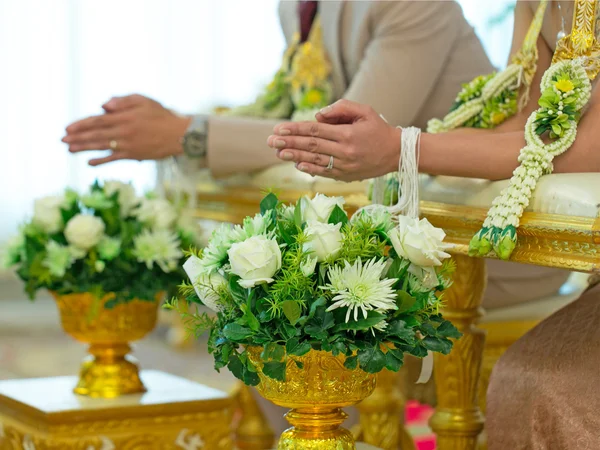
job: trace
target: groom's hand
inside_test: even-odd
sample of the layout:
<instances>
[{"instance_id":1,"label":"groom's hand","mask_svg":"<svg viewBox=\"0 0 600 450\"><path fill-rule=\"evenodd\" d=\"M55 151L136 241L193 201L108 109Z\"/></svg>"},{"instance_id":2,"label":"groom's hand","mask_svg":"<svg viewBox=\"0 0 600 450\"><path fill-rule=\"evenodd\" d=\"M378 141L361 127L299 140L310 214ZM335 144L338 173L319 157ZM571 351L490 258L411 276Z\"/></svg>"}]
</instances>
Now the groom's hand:
<instances>
[{"instance_id":1,"label":"groom's hand","mask_svg":"<svg viewBox=\"0 0 600 450\"><path fill-rule=\"evenodd\" d=\"M61 140L69 145L69 151L73 153L92 150L111 150L111 154L105 157L90 160L89 164L94 166L122 159L146 160L153 159L161 159L183 153L181 141L191 121L189 117L180 116L165 108L158 102L140 95L131 95L123 97L114 97L102 106L106 113L102 115L89 117L73 123L66 128L66 136Z\"/></svg>"}]
</instances>

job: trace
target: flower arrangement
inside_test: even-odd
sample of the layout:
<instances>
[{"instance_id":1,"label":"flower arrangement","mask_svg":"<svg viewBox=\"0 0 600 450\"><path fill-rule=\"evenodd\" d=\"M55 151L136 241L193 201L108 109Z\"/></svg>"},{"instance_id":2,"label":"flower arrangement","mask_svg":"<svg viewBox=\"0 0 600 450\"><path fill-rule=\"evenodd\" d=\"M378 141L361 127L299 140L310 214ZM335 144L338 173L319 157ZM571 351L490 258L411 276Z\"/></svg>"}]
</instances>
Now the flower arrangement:
<instances>
[{"instance_id":1,"label":"flower arrangement","mask_svg":"<svg viewBox=\"0 0 600 450\"><path fill-rule=\"evenodd\" d=\"M529 87L536 72L538 56L536 44L541 28L548 1L542 0L538 7L521 49L513 58L511 64L503 71L477 77L468 83L464 84L448 114L442 119L431 119L428 123L427 132L432 133L446 132L461 127L482 128L486 129L494 128L517 113L519 106L523 106L527 103ZM518 103L519 92L523 84L525 89Z\"/></svg>"},{"instance_id":2,"label":"flower arrangement","mask_svg":"<svg viewBox=\"0 0 600 450\"><path fill-rule=\"evenodd\" d=\"M520 166L515 170L509 184L494 201L481 230L471 239L469 251L471 255L485 256L493 250L499 258L506 260L510 257L516 245L516 232L522 215L528 204L539 179L542 175L551 173L553 169L552 162L553 158L567 151L575 141L578 121L583 108L589 101L591 94L591 84L586 70L584 57L573 60L566 60L553 65L546 71L541 82L542 95L539 101L540 108L531 114L527 122L525 130L526 146L521 150L519 158ZM545 143L542 139L546 134L551 142Z\"/></svg>"},{"instance_id":3,"label":"flower arrangement","mask_svg":"<svg viewBox=\"0 0 600 450\"><path fill-rule=\"evenodd\" d=\"M291 43L284 53L282 64L272 80L254 103L234 108L222 113L231 116L242 116L281 119L290 118L295 121L314 120L316 112L331 103L333 99L333 92L330 79L331 73L331 66L322 43L322 31L319 18L317 16L310 33L309 38L306 42L300 43L300 33L295 33Z\"/></svg>"},{"instance_id":4,"label":"flower arrangement","mask_svg":"<svg viewBox=\"0 0 600 450\"><path fill-rule=\"evenodd\" d=\"M400 216L396 225L385 207L360 211L350 219L343 208L344 200L318 194L313 198L303 197L294 205L281 204L272 192L262 200L260 213L243 221L243 225L232 227L225 225L215 231L206 248L190 253L184 267L191 281L181 284L180 293L187 301L205 305L216 313L188 314L175 297L167 305L183 313L190 329L196 333L209 332L209 350L214 356L216 370L227 366L235 376L249 385L257 385L259 381L256 368L250 360L247 347L261 347L262 373L271 378L285 382L287 362L295 362L300 369L302 364L298 359L312 350L321 350L344 356L347 369L359 368L372 374L386 368L395 372L402 366L404 352L423 358L429 351L448 353L452 346L451 338L459 338L460 332L439 314L443 291L449 286L454 265L445 251L449 246L443 242L445 234L426 221Z\"/></svg>"},{"instance_id":5,"label":"flower arrangement","mask_svg":"<svg viewBox=\"0 0 600 450\"><path fill-rule=\"evenodd\" d=\"M45 197L35 200L33 218L21 227L19 234L8 244L5 266L15 269L17 274L25 283L26 291L32 300L39 289L48 289L60 295L91 292L100 300L107 292L116 294L104 305L107 309L134 299L154 301L156 294L178 284L184 275L180 268L183 256L182 248L188 248L195 243L195 229L179 217L177 209L166 200L152 197L139 198L131 185L116 181L107 181L102 184L96 182L83 196L68 188L63 195Z\"/></svg>"}]
</instances>

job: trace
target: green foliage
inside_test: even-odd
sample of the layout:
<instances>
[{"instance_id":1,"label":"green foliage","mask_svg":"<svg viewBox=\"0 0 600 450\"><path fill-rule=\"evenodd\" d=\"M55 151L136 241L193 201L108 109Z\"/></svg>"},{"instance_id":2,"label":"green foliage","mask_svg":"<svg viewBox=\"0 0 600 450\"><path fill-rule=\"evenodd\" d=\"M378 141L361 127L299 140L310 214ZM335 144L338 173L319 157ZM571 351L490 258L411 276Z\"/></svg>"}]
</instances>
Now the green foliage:
<instances>
[{"instance_id":1,"label":"green foliage","mask_svg":"<svg viewBox=\"0 0 600 450\"><path fill-rule=\"evenodd\" d=\"M282 205L274 194L270 192L261 203L262 215L269 219L269 226L262 236L276 240L281 252L281 266L272 277L272 281L257 284L249 288L240 286L241 278L233 273L228 259L216 271L224 280L219 291L221 308L214 317L203 315L194 316L182 310L193 333L209 332L209 351L213 354L217 371L226 367L238 378L250 386L258 383L257 369L248 357L248 347L261 347L259 366L265 376L282 381L286 379L286 367L293 363L302 368L301 357L313 350L321 350L344 356L346 368L359 368L370 373L377 373L385 368L396 371L402 366L405 352L422 358L430 350L446 353L460 333L439 315L442 291L450 284L450 277L455 265L446 261L437 271L439 285L433 288L425 288L421 280L409 271L410 262L402 259L390 248L389 227L379 219L367 215L351 222L341 206L333 206L326 198L316 209L331 205L327 223L341 226L341 242L338 250L323 261L317 262L315 267L306 263L312 256L307 248L306 221L303 216L302 199L294 205ZM346 306L336 305L339 295L325 287L332 284L332 271L354 264L365 269L367 260L381 264L375 279L348 280L357 290L344 293L349 302L363 302L364 309L356 309L357 315ZM370 306L371 298L361 298L361 292L367 292L367 283L383 283L391 279L387 285L391 298L388 308ZM193 284L196 280L180 284L179 298L192 303L203 303ZM168 307L179 310L179 300L170 300ZM246 239L245 229L230 239ZM203 253L191 250L190 256L203 259ZM220 244L232 246L232 240Z\"/></svg>"},{"instance_id":2,"label":"green foliage","mask_svg":"<svg viewBox=\"0 0 600 450\"><path fill-rule=\"evenodd\" d=\"M55 208L60 217L59 231L44 226L43 217L36 216L19 230L21 242L16 257L11 259L10 265L25 284L25 291L32 300L40 289L47 289L62 295L85 292L94 292L100 298L106 293L114 293L115 297L102 305L107 308L136 299L153 302L159 291L174 295L178 283L185 277L181 266L184 261L182 249L190 247L195 236L174 223L165 230L171 233L174 253L170 261L171 269L159 258L151 265L139 260L135 250L135 242L143 232L153 232L152 225L137 217L136 212L142 201L129 185L110 182L118 185L114 192L109 192L102 183L95 182L82 197L70 189L57 199L61 202L53 206L48 203L48 209ZM91 234L86 240L95 240L91 248L82 248L68 239L65 230L68 224L82 216L100 222L103 229L100 235ZM80 225L78 232L86 233L85 227ZM176 215L175 209L162 213ZM193 298L192 292L187 292L187 298ZM39 201L47 203L47 198Z\"/></svg>"}]
</instances>

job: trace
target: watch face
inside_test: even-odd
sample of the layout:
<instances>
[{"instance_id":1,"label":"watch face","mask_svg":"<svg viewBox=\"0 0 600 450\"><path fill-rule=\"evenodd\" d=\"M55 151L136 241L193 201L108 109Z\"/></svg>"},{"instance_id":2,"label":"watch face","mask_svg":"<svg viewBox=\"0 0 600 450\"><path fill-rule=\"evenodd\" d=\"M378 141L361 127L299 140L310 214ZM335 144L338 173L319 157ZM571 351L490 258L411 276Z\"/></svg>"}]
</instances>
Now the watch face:
<instances>
[{"instance_id":1,"label":"watch face","mask_svg":"<svg viewBox=\"0 0 600 450\"><path fill-rule=\"evenodd\" d=\"M187 155L195 157L201 157L205 156L207 151L206 138L206 134L193 131L185 135L184 144L184 150Z\"/></svg>"}]
</instances>

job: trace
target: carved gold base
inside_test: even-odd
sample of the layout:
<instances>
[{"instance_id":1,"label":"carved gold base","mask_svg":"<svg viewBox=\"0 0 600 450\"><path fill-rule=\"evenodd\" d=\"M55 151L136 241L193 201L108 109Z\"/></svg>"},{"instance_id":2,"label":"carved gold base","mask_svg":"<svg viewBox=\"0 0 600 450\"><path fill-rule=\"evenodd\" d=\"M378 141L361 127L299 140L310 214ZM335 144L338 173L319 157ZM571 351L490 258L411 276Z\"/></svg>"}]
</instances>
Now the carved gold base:
<instances>
[{"instance_id":1,"label":"carved gold base","mask_svg":"<svg viewBox=\"0 0 600 450\"><path fill-rule=\"evenodd\" d=\"M65 377L42 379L0 381L0 450L233 450L230 427L234 402L226 394L183 379L159 372L148 371L141 374L148 389L147 394L123 396L117 399L96 399L72 394L73 377Z\"/></svg>"},{"instance_id":2,"label":"carved gold base","mask_svg":"<svg viewBox=\"0 0 600 450\"><path fill-rule=\"evenodd\" d=\"M347 417L341 409L358 403L370 395L375 387L375 376L358 369L351 370L344 367L345 355L334 356L328 352L312 350L304 356L294 358L302 363L302 370L290 359L286 369L286 382L281 382L265 376L262 372L262 363L260 359L261 348L251 346L248 351L251 360L257 368L261 383L256 388L263 397L277 405L291 409L285 417L293 426L282 434L278 446L278 450L306 449L339 450L352 450L356 448L354 438L349 431L339 427Z\"/></svg>"},{"instance_id":3,"label":"carved gold base","mask_svg":"<svg viewBox=\"0 0 600 450\"><path fill-rule=\"evenodd\" d=\"M123 395L147 392L140 378L139 367L134 358L126 355L130 350L129 345L123 344L112 346L107 346L100 344L91 344L89 351L93 356L89 357L82 364L78 383L74 390L76 394L99 398L113 398Z\"/></svg>"},{"instance_id":4,"label":"carved gold base","mask_svg":"<svg viewBox=\"0 0 600 450\"><path fill-rule=\"evenodd\" d=\"M89 352L92 356L83 362L80 372L80 378L74 390L76 394L98 398L113 398L127 394L141 393L147 391L140 378L138 366L132 358L127 356L131 349L129 342L138 340L154 329L157 319L157 312L160 295L153 301L135 300L125 304L120 304L111 309L103 308L104 303L115 294L108 294L99 301L89 293L58 295L53 293L60 313L62 326L66 333L81 342L90 343Z\"/></svg>"}]
</instances>

